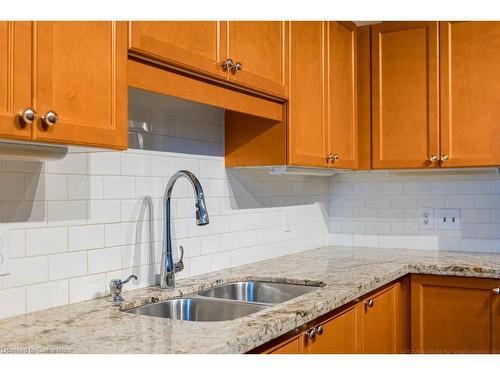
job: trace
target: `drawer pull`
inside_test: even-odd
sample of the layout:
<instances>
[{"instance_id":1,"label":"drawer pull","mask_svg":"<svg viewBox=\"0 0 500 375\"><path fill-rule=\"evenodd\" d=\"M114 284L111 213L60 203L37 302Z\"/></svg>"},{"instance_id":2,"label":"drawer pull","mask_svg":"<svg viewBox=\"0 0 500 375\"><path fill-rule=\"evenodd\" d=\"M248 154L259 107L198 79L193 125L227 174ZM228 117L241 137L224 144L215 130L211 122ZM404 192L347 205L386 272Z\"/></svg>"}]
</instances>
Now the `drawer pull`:
<instances>
[{"instance_id":1,"label":"drawer pull","mask_svg":"<svg viewBox=\"0 0 500 375\"><path fill-rule=\"evenodd\" d=\"M365 304L366 306L371 308L372 306L373 308L374 303L373 299L369 299L365 301Z\"/></svg>"},{"instance_id":2,"label":"drawer pull","mask_svg":"<svg viewBox=\"0 0 500 375\"><path fill-rule=\"evenodd\" d=\"M323 331L323 326L321 325L319 325L314 328L316 329L314 329L316 334L318 335L322 335Z\"/></svg>"},{"instance_id":3,"label":"drawer pull","mask_svg":"<svg viewBox=\"0 0 500 375\"><path fill-rule=\"evenodd\" d=\"M500 287L496 287L498 288L495 288L492 290L495 294L500 295Z\"/></svg>"},{"instance_id":4,"label":"drawer pull","mask_svg":"<svg viewBox=\"0 0 500 375\"><path fill-rule=\"evenodd\" d=\"M313 328L310 329L305 332L306 337L310 339L311 340L313 340L315 338L316 334L315 329Z\"/></svg>"}]
</instances>

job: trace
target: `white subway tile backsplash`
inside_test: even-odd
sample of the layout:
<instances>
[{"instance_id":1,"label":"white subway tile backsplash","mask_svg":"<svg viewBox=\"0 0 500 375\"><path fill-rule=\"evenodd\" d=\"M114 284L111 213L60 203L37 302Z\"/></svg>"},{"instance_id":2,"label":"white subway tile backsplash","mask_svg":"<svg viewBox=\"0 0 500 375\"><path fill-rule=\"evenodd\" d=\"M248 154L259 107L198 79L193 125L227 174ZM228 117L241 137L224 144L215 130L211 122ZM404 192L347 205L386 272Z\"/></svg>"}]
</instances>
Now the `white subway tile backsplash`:
<instances>
[{"instance_id":1,"label":"white subway tile backsplash","mask_svg":"<svg viewBox=\"0 0 500 375\"><path fill-rule=\"evenodd\" d=\"M462 209L461 212L461 222L464 223L489 223L491 219L491 210L489 209Z\"/></svg>"},{"instance_id":2,"label":"white subway tile backsplash","mask_svg":"<svg viewBox=\"0 0 500 375\"><path fill-rule=\"evenodd\" d=\"M88 154L89 162L89 175L120 175L121 171L121 154L116 152L94 152Z\"/></svg>"},{"instance_id":3,"label":"white subway tile backsplash","mask_svg":"<svg viewBox=\"0 0 500 375\"><path fill-rule=\"evenodd\" d=\"M63 252L68 250L68 237L67 233L68 231L67 227L59 227L55 228L32 229L27 231L26 236L26 254L30 256Z\"/></svg>"},{"instance_id":4,"label":"white subway tile backsplash","mask_svg":"<svg viewBox=\"0 0 500 375\"><path fill-rule=\"evenodd\" d=\"M69 278L81 276L87 274L87 252L83 251L81 252L74 252L63 254L50 255L48 258L49 280L67 279Z\"/></svg>"},{"instance_id":5,"label":"white subway tile backsplash","mask_svg":"<svg viewBox=\"0 0 500 375\"><path fill-rule=\"evenodd\" d=\"M89 274L100 273L118 270L122 268L122 247L112 247L98 250L94 250L88 251L88 270Z\"/></svg>"},{"instance_id":6,"label":"white subway tile backsplash","mask_svg":"<svg viewBox=\"0 0 500 375\"><path fill-rule=\"evenodd\" d=\"M190 258L190 266L189 274L190 276L194 276L210 272L212 269L212 257L209 255L204 255L202 256L194 257Z\"/></svg>"},{"instance_id":7,"label":"white subway tile backsplash","mask_svg":"<svg viewBox=\"0 0 500 375\"><path fill-rule=\"evenodd\" d=\"M341 244L362 243L369 240L370 236L378 236L378 247L387 247L438 250L473 251L494 251L496 243L500 237L500 196L497 191L500 178L494 175L457 174L451 175L440 174L404 175L397 173L373 171L369 173L340 173L330 178L329 228L331 244ZM419 227L418 222L421 212L420 208L431 208L436 216L439 208L457 208L461 210L461 224L459 230L441 230L435 225L425 229ZM353 191L358 194L355 201L349 189L337 188L343 184L353 184ZM404 186L402 194L396 193L399 182ZM369 209L377 208L377 216L371 215ZM370 244L374 245L376 241L372 238ZM392 191L388 196L384 193L388 191ZM364 205L360 204L364 198ZM378 192L373 191L377 187Z\"/></svg>"},{"instance_id":8,"label":"white subway tile backsplash","mask_svg":"<svg viewBox=\"0 0 500 375\"><path fill-rule=\"evenodd\" d=\"M68 189L67 198L70 200L83 200L90 199L91 183L90 176L86 175L68 175L67 191Z\"/></svg>"},{"instance_id":9,"label":"white subway tile backsplash","mask_svg":"<svg viewBox=\"0 0 500 375\"><path fill-rule=\"evenodd\" d=\"M475 208L489 208L496 209L500 208L500 194L485 194L483 195L477 195L473 198L475 198Z\"/></svg>"},{"instance_id":10,"label":"white subway tile backsplash","mask_svg":"<svg viewBox=\"0 0 500 375\"><path fill-rule=\"evenodd\" d=\"M68 153L66 157L60 160L56 161L47 162L47 169L49 173L54 174L87 174L87 153L73 153L75 154Z\"/></svg>"},{"instance_id":11,"label":"white subway tile backsplash","mask_svg":"<svg viewBox=\"0 0 500 375\"><path fill-rule=\"evenodd\" d=\"M6 318L12 316L22 314L26 312L26 287L21 287L19 288L15 288L0 290L0 319Z\"/></svg>"},{"instance_id":12,"label":"white subway tile backsplash","mask_svg":"<svg viewBox=\"0 0 500 375\"><path fill-rule=\"evenodd\" d=\"M95 275L86 276L70 279L69 282L69 303L74 303L97 298L101 297L105 295L106 281L105 274L97 274Z\"/></svg>"},{"instance_id":13,"label":"white subway tile backsplash","mask_svg":"<svg viewBox=\"0 0 500 375\"><path fill-rule=\"evenodd\" d=\"M11 288L45 282L48 281L48 260L46 256L40 256L38 257L31 257L11 259L10 266L10 274L4 277L3 282L3 288Z\"/></svg>"},{"instance_id":14,"label":"white subway tile backsplash","mask_svg":"<svg viewBox=\"0 0 500 375\"><path fill-rule=\"evenodd\" d=\"M69 227L69 251L77 251L81 250L94 249L104 247L104 225L87 225L85 226L79 226Z\"/></svg>"},{"instance_id":15,"label":"white subway tile backsplash","mask_svg":"<svg viewBox=\"0 0 500 375\"><path fill-rule=\"evenodd\" d=\"M10 230L10 239L9 243L10 251L10 255L11 259L20 258L26 255L26 230Z\"/></svg>"},{"instance_id":16,"label":"white subway tile backsplash","mask_svg":"<svg viewBox=\"0 0 500 375\"><path fill-rule=\"evenodd\" d=\"M121 175L128 176L148 176L150 173L150 159L148 155L144 155L131 153L121 153Z\"/></svg>"},{"instance_id":17,"label":"white subway tile backsplash","mask_svg":"<svg viewBox=\"0 0 500 375\"><path fill-rule=\"evenodd\" d=\"M0 189L0 200L5 201L15 201L22 200L25 194L25 175L22 173L4 172L0 172L0 182L1 180Z\"/></svg>"},{"instance_id":18,"label":"white subway tile backsplash","mask_svg":"<svg viewBox=\"0 0 500 375\"><path fill-rule=\"evenodd\" d=\"M48 201L47 206L48 222L54 223L58 225L62 222L71 222L71 224L82 224L86 223L87 219L87 201L71 201Z\"/></svg>"},{"instance_id":19,"label":"white subway tile backsplash","mask_svg":"<svg viewBox=\"0 0 500 375\"><path fill-rule=\"evenodd\" d=\"M69 303L69 280L61 280L57 281L29 286L26 289L26 312L33 312Z\"/></svg>"},{"instance_id":20,"label":"white subway tile backsplash","mask_svg":"<svg viewBox=\"0 0 500 375\"><path fill-rule=\"evenodd\" d=\"M135 198L135 177L115 176L106 176L104 179L104 195L105 199L126 199Z\"/></svg>"}]
</instances>

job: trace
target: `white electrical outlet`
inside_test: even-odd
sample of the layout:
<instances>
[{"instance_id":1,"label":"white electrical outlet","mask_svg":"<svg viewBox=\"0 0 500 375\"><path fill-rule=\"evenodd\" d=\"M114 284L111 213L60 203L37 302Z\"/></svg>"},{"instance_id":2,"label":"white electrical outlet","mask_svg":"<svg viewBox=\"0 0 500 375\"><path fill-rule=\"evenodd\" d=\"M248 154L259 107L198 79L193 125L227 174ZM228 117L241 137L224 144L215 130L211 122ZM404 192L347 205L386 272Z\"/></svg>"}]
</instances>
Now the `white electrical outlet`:
<instances>
[{"instance_id":1,"label":"white electrical outlet","mask_svg":"<svg viewBox=\"0 0 500 375\"><path fill-rule=\"evenodd\" d=\"M437 209L438 230L460 230L461 226L460 209Z\"/></svg>"},{"instance_id":2,"label":"white electrical outlet","mask_svg":"<svg viewBox=\"0 0 500 375\"><path fill-rule=\"evenodd\" d=\"M0 275L6 275L10 273L10 264L9 243L10 231L5 229L0 230Z\"/></svg>"},{"instance_id":3,"label":"white electrical outlet","mask_svg":"<svg viewBox=\"0 0 500 375\"><path fill-rule=\"evenodd\" d=\"M419 229L422 230L431 230L435 228L434 209L432 208L420 208L419 211Z\"/></svg>"}]
</instances>

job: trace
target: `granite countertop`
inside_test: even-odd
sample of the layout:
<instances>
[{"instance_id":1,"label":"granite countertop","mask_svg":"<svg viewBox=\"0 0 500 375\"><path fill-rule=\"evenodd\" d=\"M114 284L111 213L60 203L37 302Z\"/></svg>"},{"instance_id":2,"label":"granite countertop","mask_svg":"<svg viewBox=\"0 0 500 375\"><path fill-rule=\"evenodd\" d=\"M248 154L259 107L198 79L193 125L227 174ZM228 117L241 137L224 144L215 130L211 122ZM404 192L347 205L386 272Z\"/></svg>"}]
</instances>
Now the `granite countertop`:
<instances>
[{"instance_id":1,"label":"granite countertop","mask_svg":"<svg viewBox=\"0 0 500 375\"><path fill-rule=\"evenodd\" d=\"M500 278L500 254L493 254L338 247L326 247L233 268L178 281L176 289L168 292L161 291L157 288L146 288L124 293L127 307L140 305L156 296L160 300L185 294L216 285L221 282L241 281L250 279L301 282L324 282L325 286L305 295L259 312L233 321L213 322L191 322L129 314L120 311L105 298L74 304L0 320L0 353L15 350L23 352L82 353L240 353L248 351L288 332L365 294L409 273L415 273Z\"/></svg>"}]
</instances>

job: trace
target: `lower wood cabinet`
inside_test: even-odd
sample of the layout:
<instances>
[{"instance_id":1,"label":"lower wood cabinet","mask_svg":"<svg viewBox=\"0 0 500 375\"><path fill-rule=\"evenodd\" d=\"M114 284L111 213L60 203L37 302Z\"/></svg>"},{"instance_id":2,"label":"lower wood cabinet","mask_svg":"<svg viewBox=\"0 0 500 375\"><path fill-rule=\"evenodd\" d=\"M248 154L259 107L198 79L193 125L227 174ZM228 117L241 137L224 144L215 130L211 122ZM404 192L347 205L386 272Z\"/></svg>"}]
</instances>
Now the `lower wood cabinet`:
<instances>
[{"instance_id":1,"label":"lower wood cabinet","mask_svg":"<svg viewBox=\"0 0 500 375\"><path fill-rule=\"evenodd\" d=\"M500 289L500 280L490 279L420 275L411 275L411 348L413 353L500 353Z\"/></svg>"},{"instance_id":2,"label":"lower wood cabinet","mask_svg":"<svg viewBox=\"0 0 500 375\"><path fill-rule=\"evenodd\" d=\"M419 275L413 274L367 295L341 309L315 320L284 339L277 339L251 352L257 353L286 354L349 354L360 353L364 354L427 353L500 353L500 279L495 279L449 276Z\"/></svg>"},{"instance_id":3,"label":"lower wood cabinet","mask_svg":"<svg viewBox=\"0 0 500 375\"><path fill-rule=\"evenodd\" d=\"M408 311L407 307L408 283L406 279L404 281L396 283L373 294L365 299L358 307L362 310L361 317L361 327L360 331L361 353L370 354L393 354L406 352L408 347Z\"/></svg>"},{"instance_id":4,"label":"lower wood cabinet","mask_svg":"<svg viewBox=\"0 0 500 375\"><path fill-rule=\"evenodd\" d=\"M408 279L403 279L366 296L359 301L323 319L319 319L301 332L292 337L280 342L264 351L265 353L278 354L336 354L377 353L398 353L407 352L409 343L407 331L408 325L407 293L408 289Z\"/></svg>"}]
</instances>

